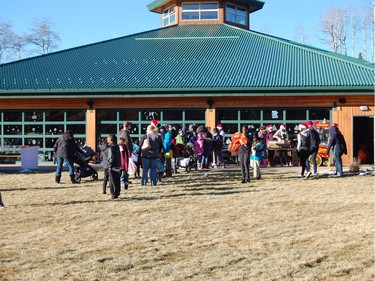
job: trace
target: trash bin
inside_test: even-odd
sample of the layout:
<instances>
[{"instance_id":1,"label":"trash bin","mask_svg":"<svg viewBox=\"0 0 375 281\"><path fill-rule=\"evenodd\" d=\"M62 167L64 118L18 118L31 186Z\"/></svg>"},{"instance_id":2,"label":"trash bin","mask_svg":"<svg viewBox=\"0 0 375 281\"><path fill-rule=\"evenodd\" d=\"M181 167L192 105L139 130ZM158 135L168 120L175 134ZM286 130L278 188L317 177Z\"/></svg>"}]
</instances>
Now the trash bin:
<instances>
[{"instance_id":1,"label":"trash bin","mask_svg":"<svg viewBox=\"0 0 375 281\"><path fill-rule=\"evenodd\" d=\"M38 151L39 147L37 146L22 146L21 149L21 169L24 170L37 170L38 168Z\"/></svg>"}]
</instances>

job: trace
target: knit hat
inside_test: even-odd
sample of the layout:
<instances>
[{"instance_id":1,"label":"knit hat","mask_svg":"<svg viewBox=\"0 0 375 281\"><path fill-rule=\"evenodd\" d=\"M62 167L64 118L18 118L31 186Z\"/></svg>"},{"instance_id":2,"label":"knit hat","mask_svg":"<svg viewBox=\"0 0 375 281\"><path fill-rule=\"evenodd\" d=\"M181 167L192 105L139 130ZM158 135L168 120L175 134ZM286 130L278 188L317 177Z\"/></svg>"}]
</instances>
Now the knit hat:
<instances>
[{"instance_id":1,"label":"knit hat","mask_svg":"<svg viewBox=\"0 0 375 281\"><path fill-rule=\"evenodd\" d=\"M307 124L306 123L302 123L300 124L299 125L299 129L302 130L307 128Z\"/></svg>"},{"instance_id":2,"label":"knit hat","mask_svg":"<svg viewBox=\"0 0 375 281\"><path fill-rule=\"evenodd\" d=\"M154 125L152 126L157 127L158 123L158 120L154 119L151 120L151 125Z\"/></svg>"},{"instance_id":3,"label":"knit hat","mask_svg":"<svg viewBox=\"0 0 375 281\"><path fill-rule=\"evenodd\" d=\"M338 127L340 126L336 123L333 123L333 126Z\"/></svg>"},{"instance_id":4,"label":"knit hat","mask_svg":"<svg viewBox=\"0 0 375 281\"><path fill-rule=\"evenodd\" d=\"M269 131L273 131L273 126L274 125L270 124L268 125L267 126L267 130Z\"/></svg>"},{"instance_id":5,"label":"knit hat","mask_svg":"<svg viewBox=\"0 0 375 281\"><path fill-rule=\"evenodd\" d=\"M283 122L281 125L280 123L280 128L286 128L286 126Z\"/></svg>"},{"instance_id":6,"label":"knit hat","mask_svg":"<svg viewBox=\"0 0 375 281\"><path fill-rule=\"evenodd\" d=\"M313 122L310 120L306 123L307 125L307 127L312 127L313 126Z\"/></svg>"},{"instance_id":7,"label":"knit hat","mask_svg":"<svg viewBox=\"0 0 375 281\"><path fill-rule=\"evenodd\" d=\"M222 129L222 127L223 129L222 124L218 124L217 127L217 129Z\"/></svg>"}]
</instances>

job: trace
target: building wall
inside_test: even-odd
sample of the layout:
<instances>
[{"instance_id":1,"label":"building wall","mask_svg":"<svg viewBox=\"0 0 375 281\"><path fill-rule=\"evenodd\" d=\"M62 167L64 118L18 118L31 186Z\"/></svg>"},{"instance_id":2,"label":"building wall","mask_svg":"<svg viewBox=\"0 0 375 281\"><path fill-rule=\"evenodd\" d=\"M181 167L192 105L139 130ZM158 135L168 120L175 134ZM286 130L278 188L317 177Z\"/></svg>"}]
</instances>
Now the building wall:
<instances>
[{"instance_id":1,"label":"building wall","mask_svg":"<svg viewBox=\"0 0 375 281\"><path fill-rule=\"evenodd\" d=\"M327 107L332 108L332 122L338 123L340 128L346 139L348 146L348 155L343 157L344 164L349 164L353 157L352 147L353 115L374 115L374 103L373 96L369 95L357 95L345 96L345 101L336 96L329 95L321 96L291 96L274 96L273 97L259 96L252 97L246 96L241 96L221 97L217 96L205 97L175 97L123 98L46 98L0 99L0 110L29 110L46 109L50 110L55 109L85 109L87 113L86 116L86 134L87 144L92 147L96 147L97 143L96 114L96 109L143 108L167 109L192 108L206 108L206 125L212 128L216 126L217 122L216 117L217 108L304 108ZM366 112L359 109L360 105L367 105L369 108ZM92 101L92 106L88 105L88 100ZM208 101L212 102L210 107Z\"/></svg>"}]
</instances>

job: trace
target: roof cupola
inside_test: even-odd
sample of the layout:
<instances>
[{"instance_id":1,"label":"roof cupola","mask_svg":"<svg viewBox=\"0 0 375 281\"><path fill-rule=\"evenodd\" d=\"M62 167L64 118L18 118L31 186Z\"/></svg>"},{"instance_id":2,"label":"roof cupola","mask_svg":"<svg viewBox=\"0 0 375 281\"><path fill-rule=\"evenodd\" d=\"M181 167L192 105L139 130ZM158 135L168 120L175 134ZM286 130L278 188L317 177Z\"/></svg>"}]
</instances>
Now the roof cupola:
<instances>
[{"instance_id":1,"label":"roof cupola","mask_svg":"<svg viewBox=\"0 0 375 281\"><path fill-rule=\"evenodd\" d=\"M218 24L225 23L246 29L250 28L249 20L250 14L263 8L264 2L256 0L220 0L214 1L206 0L156 0L147 5L149 11L161 14L161 23L162 27L165 27L173 25L190 25L213 24Z\"/></svg>"}]
</instances>

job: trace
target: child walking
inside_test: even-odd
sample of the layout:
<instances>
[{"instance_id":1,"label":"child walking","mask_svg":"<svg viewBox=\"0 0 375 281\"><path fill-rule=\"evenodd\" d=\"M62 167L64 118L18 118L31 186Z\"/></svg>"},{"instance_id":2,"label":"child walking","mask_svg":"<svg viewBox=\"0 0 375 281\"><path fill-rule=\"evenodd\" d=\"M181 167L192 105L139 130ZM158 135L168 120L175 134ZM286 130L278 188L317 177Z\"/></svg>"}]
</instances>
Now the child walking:
<instances>
[{"instance_id":1,"label":"child walking","mask_svg":"<svg viewBox=\"0 0 375 281\"><path fill-rule=\"evenodd\" d=\"M253 141L252 150L250 158L250 165L253 169L253 177L258 180L261 179L260 167L260 163L262 159L264 149L264 145L260 138L256 135L254 133L253 137Z\"/></svg>"}]
</instances>

